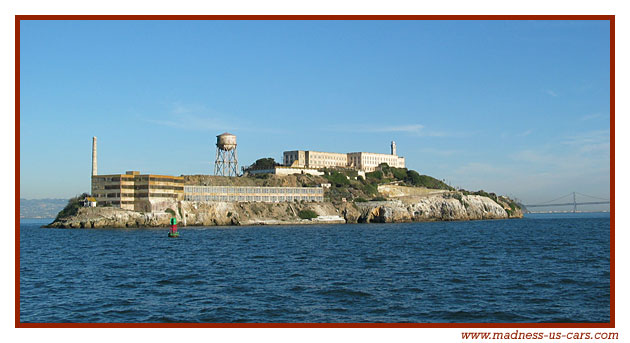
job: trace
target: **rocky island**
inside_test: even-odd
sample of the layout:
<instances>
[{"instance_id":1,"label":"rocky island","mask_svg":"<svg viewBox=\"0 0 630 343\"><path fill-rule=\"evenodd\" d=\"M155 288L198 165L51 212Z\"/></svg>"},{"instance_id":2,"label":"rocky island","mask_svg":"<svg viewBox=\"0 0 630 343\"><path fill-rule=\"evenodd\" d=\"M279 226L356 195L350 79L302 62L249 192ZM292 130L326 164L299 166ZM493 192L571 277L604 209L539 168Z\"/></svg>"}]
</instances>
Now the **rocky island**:
<instances>
[{"instance_id":1,"label":"rocky island","mask_svg":"<svg viewBox=\"0 0 630 343\"><path fill-rule=\"evenodd\" d=\"M66 207L48 227L63 228L120 228L169 226L170 218L175 217L182 226L249 225L369 223L394 223L428 221L449 221L495 219L522 218L523 214L519 205L507 197L481 191L473 192L453 188L436 179L405 168L395 168L383 165L363 177L352 170L328 169L320 176L304 174L284 175L257 174L238 177L229 177L202 175L183 175L185 185L257 186L262 187L325 187L323 202L296 201L289 202L211 201L174 200L161 211L138 211L113 207L83 207L82 202L87 194L71 199Z\"/></svg>"}]
</instances>

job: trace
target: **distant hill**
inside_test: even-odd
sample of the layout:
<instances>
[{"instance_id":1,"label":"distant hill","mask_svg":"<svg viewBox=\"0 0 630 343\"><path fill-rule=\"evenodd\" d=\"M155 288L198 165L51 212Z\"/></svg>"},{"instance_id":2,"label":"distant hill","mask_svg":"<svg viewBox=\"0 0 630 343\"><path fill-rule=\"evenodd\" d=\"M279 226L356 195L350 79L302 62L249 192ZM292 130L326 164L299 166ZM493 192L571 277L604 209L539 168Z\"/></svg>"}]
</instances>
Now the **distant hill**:
<instances>
[{"instance_id":1,"label":"distant hill","mask_svg":"<svg viewBox=\"0 0 630 343\"><path fill-rule=\"evenodd\" d=\"M28 199L20 198L20 218L55 218L58 213L63 209L68 202L68 199Z\"/></svg>"}]
</instances>

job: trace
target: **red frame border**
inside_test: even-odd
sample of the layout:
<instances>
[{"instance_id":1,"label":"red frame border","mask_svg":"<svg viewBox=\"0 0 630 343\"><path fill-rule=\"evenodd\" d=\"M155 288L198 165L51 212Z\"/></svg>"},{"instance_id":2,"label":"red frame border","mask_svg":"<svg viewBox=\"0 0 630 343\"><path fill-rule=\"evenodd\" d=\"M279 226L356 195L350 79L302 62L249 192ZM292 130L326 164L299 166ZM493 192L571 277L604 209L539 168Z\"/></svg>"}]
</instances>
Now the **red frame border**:
<instances>
[{"instance_id":1,"label":"red frame border","mask_svg":"<svg viewBox=\"0 0 630 343\"><path fill-rule=\"evenodd\" d=\"M615 328L615 322L615 15L610 15L15 15L15 205L15 328L21 328ZM20 24L21 20L606 20L610 21L610 174L610 322L606 323L24 323L20 322L20 219L19 215L20 177Z\"/></svg>"}]
</instances>

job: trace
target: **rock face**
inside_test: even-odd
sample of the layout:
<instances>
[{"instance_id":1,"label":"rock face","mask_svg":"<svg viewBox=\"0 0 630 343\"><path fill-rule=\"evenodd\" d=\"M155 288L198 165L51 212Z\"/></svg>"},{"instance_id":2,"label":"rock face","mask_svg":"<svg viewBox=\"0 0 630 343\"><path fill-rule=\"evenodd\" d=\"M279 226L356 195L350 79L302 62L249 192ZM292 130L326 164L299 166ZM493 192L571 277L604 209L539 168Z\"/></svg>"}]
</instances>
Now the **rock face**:
<instances>
[{"instance_id":1,"label":"rock face","mask_svg":"<svg viewBox=\"0 0 630 343\"><path fill-rule=\"evenodd\" d=\"M461 196L461 200L454 198L447 198L439 196L429 197L423 198L411 203L404 203L401 201L389 201L376 203L372 202L360 203L359 207L361 210L358 222L370 223L375 222L382 223L443 220L443 221L466 220L499 219L504 219L511 218L503 207L491 199L486 197L474 195ZM522 214L513 217L522 217Z\"/></svg>"},{"instance_id":2,"label":"rock face","mask_svg":"<svg viewBox=\"0 0 630 343\"><path fill-rule=\"evenodd\" d=\"M490 198L476 195L465 195L458 198L441 195L435 195L404 202L400 200L373 202L333 204L329 202L317 203L258 203L174 201L165 212L143 213L115 208L81 208L76 215L53 222L48 227L69 228L98 228L153 227L168 226L171 217L176 217L180 226L249 225L340 223L391 223L421 221L501 219L522 217L522 212L499 204ZM300 219L299 213L304 210L314 211L319 217L311 220Z\"/></svg>"}]
</instances>

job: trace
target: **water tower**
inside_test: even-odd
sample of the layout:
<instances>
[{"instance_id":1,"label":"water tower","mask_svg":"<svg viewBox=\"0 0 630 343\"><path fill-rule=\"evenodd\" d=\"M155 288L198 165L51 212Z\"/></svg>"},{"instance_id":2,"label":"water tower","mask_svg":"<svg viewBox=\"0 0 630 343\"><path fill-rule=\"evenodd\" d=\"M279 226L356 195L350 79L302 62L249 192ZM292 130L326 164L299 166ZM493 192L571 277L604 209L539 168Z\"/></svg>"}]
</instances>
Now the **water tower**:
<instances>
[{"instance_id":1,"label":"water tower","mask_svg":"<svg viewBox=\"0 0 630 343\"><path fill-rule=\"evenodd\" d=\"M216 147L217 145L214 175L229 176L238 176L238 162L236 150L237 145L236 140L236 136L227 132L217 136L217 140Z\"/></svg>"}]
</instances>

